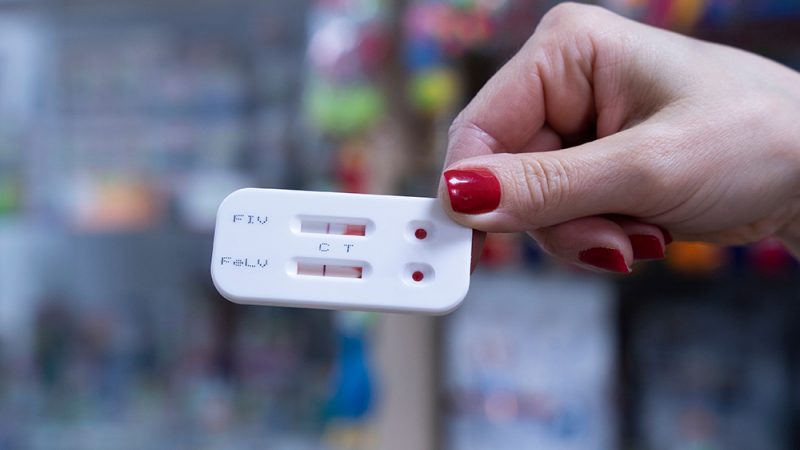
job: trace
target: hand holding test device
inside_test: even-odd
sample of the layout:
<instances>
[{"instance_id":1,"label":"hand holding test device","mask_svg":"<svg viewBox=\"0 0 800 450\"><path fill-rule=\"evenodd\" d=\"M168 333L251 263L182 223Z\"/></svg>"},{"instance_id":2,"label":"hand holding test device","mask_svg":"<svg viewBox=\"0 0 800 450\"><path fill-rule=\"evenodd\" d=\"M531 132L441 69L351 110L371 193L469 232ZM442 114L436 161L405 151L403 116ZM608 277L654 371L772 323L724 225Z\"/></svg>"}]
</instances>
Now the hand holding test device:
<instances>
[{"instance_id":1,"label":"hand holding test device","mask_svg":"<svg viewBox=\"0 0 800 450\"><path fill-rule=\"evenodd\" d=\"M217 290L227 299L237 303L318 308L444 314L456 308L466 295L469 286L472 230L453 222L444 212L436 199L426 198L248 188L231 193L219 206L214 239L211 272Z\"/></svg>"}]
</instances>

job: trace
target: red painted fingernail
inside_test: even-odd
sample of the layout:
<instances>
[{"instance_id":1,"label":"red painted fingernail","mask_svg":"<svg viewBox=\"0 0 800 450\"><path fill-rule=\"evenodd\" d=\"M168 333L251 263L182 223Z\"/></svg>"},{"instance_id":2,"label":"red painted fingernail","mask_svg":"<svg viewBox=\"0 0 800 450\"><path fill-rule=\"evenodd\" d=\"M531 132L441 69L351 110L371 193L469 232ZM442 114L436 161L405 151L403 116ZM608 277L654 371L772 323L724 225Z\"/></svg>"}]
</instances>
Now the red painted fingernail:
<instances>
[{"instance_id":1,"label":"red painted fingernail","mask_svg":"<svg viewBox=\"0 0 800 450\"><path fill-rule=\"evenodd\" d=\"M638 260L655 259L660 259L664 258L664 247L657 236L637 234L628 236L632 246L634 258Z\"/></svg>"},{"instance_id":2,"label":"red painted fingernail","mask_svg":"<svg viewBox=\"0 0 800 450\"><path fill-rule=\"evenodd\" d=\"M579 253L579 258L583 263L605 270L621 273L629 273L630 271L626 263L622 254L619 250L608 248L590 248Z\"/></svg>"},{"instance_id":3,"label":"red painted fingernail","mask_svg":"<svg viewBox=\"0 0 800 450\"><path fill-rule=\"evenodd\" d=\"M491 171L480 169L470 169L466 170L449 170L444 172L444 176L447 186L450 202L454 211L466 214L479 214L492 211L497 208L500 202L501 192L500 183Z\"/></svg>"},{"instance_id":4,"label":"red painted fingernail","mask_svg":"<svg viewBox=\"0 0 800 450\"><path fill-rule=\"evenodd\" d=\"M669 231L662 227L659 227L663 235L664 241L664 245L668 245L673 242L674 239Z\"/></svg>"}]
</instances>

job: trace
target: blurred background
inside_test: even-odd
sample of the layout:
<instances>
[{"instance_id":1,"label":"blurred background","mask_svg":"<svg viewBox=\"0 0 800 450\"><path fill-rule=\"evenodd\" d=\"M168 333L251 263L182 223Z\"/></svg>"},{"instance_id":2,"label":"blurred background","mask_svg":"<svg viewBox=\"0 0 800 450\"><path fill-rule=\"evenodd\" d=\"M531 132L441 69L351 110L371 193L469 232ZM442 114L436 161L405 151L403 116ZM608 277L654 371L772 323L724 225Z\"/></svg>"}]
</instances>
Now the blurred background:
<instances>
[{"instance_id":1,"label":"blurred background","mask_svg":"<svg viewBox=\"0 0 800 450\"><path fill-rule=\"evenodd\" d=\"M231 191L246 186L434 196L450 121L493 72L522 45L553 0L0 0L0 449L544 449L763 450L800 448L800 268L777 242L765 241L749 247L724 249L700 244L672 243L665 261L641 266L626 278L593 275L549 260L526 236L491 235L467 300L457 312L441 318L242 306L223 301L211 284L209 269L214 218L219 201ZM599 3L631 18L710 40L740 46L800 69L800 4L795 0L606 0Z\"/></svg>"}]
</instances>

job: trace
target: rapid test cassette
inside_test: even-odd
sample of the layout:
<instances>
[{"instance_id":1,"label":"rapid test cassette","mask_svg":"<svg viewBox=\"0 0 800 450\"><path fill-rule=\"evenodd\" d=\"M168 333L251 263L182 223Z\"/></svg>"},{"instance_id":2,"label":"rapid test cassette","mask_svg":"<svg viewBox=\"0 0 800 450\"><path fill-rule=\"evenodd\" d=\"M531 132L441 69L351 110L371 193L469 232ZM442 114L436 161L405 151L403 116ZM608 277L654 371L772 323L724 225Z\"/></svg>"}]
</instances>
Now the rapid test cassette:
<instances>
[{"instance_id":1,"label":"rapid test cassette","mask_svg":"<svg viewBox=\"0 0 800 450\"><path fill-rule=\"evenodd\" d=\"M444 314L456 308L466 295L469 286L472 230L456 223L447 216L436 199L392 196L247 188L231 193L219 206L214 239L211 273L216 288L225 298L236 303L316 308Z\"/></svg>"}]
</instances>

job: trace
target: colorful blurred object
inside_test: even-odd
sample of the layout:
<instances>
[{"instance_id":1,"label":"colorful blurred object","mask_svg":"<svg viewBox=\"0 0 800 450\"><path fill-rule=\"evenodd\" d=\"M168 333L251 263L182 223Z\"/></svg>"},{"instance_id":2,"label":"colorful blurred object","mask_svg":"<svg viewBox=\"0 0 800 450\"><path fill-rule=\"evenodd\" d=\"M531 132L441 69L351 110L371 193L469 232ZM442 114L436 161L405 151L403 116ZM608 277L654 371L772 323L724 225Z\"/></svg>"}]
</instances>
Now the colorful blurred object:
<instances>
[{"instance_id":1,"label":"colorful blurred object","mask_svg":"<svg viewBox=\"0 0 800 450\"><path fill-rule=\"evenodd\" d=\"M786 274L796 264L793 257L778 239L768 239L751 246L750 251L750 259L752 266L756 271L765 275L774 276Z\"/></svg>"},{"instance_id":2,"label":"colorful blurred object","mask_svg":"<svg viewBox=\"0 0 800 450\"><path fill-rule=\"evenodd\" d=\"M668 26L673 29L687 31L692 29L702 18L709 0L675 0L669 10L667 22Z\"/></svg>"},{"instance_id":3,"label":"colorful blurred object","mask_svg":"<svg viewBox=\"0 0 800 450\"><path fill-rule=\"evenodd\" d=\"M377 124L381 119L385 110L383 95L376 87L365 83L347 86L333 86L320 81L312 84L308 94L308 107L311 118L320 129L334 135L350 135L362 133Z\"/></svg>"},{"instance_id":4,"label":"colorful blurred object","mask_svg":"<svg viewBox=\"0 0 800 450\"><path fill-rule=\"evenodd\" d=\"M504 234L492 233L487 235L480 258L481 267L492 268L514 267L520 263L522 255L522 247L521 236L514 234Z\"/></svg>"},{"instance_id":5,"label":"colorful blurred object","mask_svg":"<svg viewBox=\"0 0 800 450\"><path fill-rule=\"evenodd\" d=\"M86 232L127 231L143 230L155 226L161 219L165 206L164 200L155 189L153 185L137 179L113 178L98 180L87 177L75 183L72 195L67 204L71 206L69 210L68 222L74 229Z\"/></svg>"},{"instance_id":6,"label":"colorful blurred object","mask_svg":"<svg viewBox=\"0 0 800 450\"><path fill-rule=\"evenodd\" d=\"M456 75L451 69L443 68L428 69L415 74L411 82L410 91L410 97L415 107L423 114L438 115L448 112L452 109L458 98L458 80Z\"/></svg>"},{"instance_id":7,"label":"colorful blurred object","mask_svg":"<svg viewBox=\"0 0 800 450\"><path fill-rule=\"evenodd\" d=\"M378 124L384 115L385 105L384 93L377 87L389 50L388 33L385 25L386 7L378 0L367 0L357 2L316 2L309 16L309 40L308 55L311 62L306 107L312 121L322 131L337 136L361 134Z\"/></svg>"},{"instance_id":8,"label":"colorful blurred object","mask_svg":"<svg viewBox=\"0 0 800 450\"><path fill-rule=\"evenodd\" d=\"M474 2L420 1L413 3L406 15L406 30L412 41L432 39L450 56L458 56L466 50L486 44L492 36L493 32L492 14L502 8L504 2Z\"/></svg>"},{"instance_id":9,"label":"colorful blurred object","mask_svg":"<svg viewBox=\"0 0 800 450\"><path fill-rule=\"evenodd\" d=\"M512 271L475 274L469 295L462 308L447 318L443 342L445 363L443 378L446 400L444 407L447 417L443 432L451 449L505 449L532 448L576 450L603 450L615 448L616 413L610 393L613 381L614 341L611 324L615 300L612 287L599 279L575 274L518 273Z\"/></svg>"},{"instance_id":10,"label":"colorful blurred object","mask_svg":"<svg viewBox=\"0 0 800 450\"><path fill-rule=\"evenodd\" d=\"M341 312L336 314L335 320L338 346L336 366L336 372L332 378L334 382L333 395L327 408L329 417L333 419L345 419L352 422L365 420L373 409L373 388L370 373L367 343L370 325L374 323L374 315L369 313L355 312Z\"/></svg>"},{"instance_id":11,"label":"colorful blurred object","mask_svg":"<svg viewBox=\"0 0 800 450\"><path fill-rule=\"evenodd\" d=\"M719 269L725 264L725 250L715 245L693 242L676 242L671 245L667 252L666 260L669 267L678 272L702 276L710 274Z\"/></svg>"}]
</instances>

